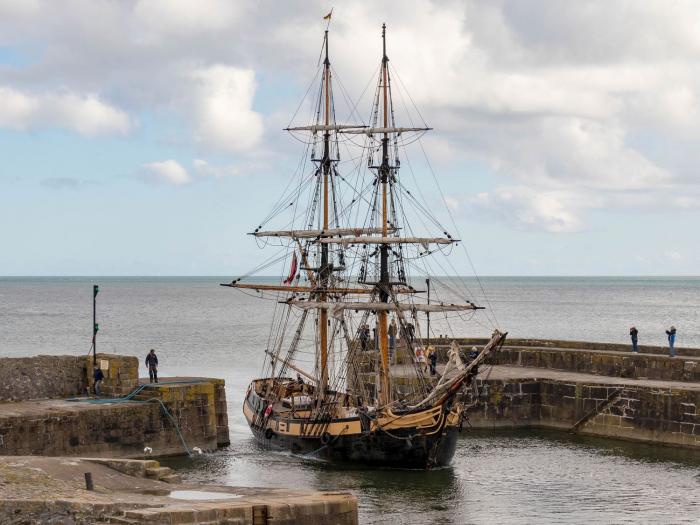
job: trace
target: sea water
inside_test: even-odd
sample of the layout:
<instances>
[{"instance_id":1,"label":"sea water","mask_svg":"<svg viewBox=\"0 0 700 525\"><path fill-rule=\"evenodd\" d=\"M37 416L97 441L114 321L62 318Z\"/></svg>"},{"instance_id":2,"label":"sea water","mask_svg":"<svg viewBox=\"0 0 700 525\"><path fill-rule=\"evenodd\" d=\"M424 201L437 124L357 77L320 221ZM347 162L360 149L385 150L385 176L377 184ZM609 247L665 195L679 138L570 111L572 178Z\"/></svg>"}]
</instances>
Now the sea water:
<instances>
[{"instance_id":1,"label":"sea water","mask_svg":"<svg viewBox=\"0 0 700 525\"><path fill-rule=\"evenodd\" d=\"M218 286L231 277L153 278L0 278L0 357L45 354L88 354L92 330L92 284L98 284L98 351L137 355L142 363L150 347L157 349L161 375L201 375L226 379L232 446L215 453L171 461L186 478L240 486L267 486L352 491L359 497L361 523L457 523L700 523L700 454L695 451L572 436L563 433L536 431L463 433L452 466L430 472L359 468L333 465L309 458L263 451L254 443L241 412L242 399L250 379L259 375L276 301ZM678 328L677 345L700 347L700 278L494 277L479 280L435 279L431 282L432 300L454 301L470 299L490 310L452 319L451 329L433 318L433 329L446 335L488 336L495 325L513 336L627 343L630 324L640 330L640 344L665 344L665 330L672 324Z\"/></svg>"}]
</instances>

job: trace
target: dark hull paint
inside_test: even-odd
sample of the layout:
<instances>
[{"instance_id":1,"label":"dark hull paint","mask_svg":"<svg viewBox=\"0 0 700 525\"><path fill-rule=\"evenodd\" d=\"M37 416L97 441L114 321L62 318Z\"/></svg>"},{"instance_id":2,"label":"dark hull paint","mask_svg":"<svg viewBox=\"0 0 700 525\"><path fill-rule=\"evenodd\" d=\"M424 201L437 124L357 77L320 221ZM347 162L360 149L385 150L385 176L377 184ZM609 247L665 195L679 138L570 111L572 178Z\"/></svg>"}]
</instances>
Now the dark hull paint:
<instances>
[{"instance_id":1,"label":"dark hull paint","mask_svg":"<svg viewBox=\"0 0 700 525\"><path fill-rule=\"evenodd\" d=\"M374 432L363 435L339 436L324 446L319 437L303 437L282 435L273 433L268 440L263 432L251 426L255 438L264 447L278 450L289 451L294 454L307 455L331 461L365 464L363 465L413 469L423 469L449 465L454 455L458 437L458 429L454 427L446 427L442 432L438 431L434 436L421 436L416 428L399 431L392 431L391 435L382 431ZM409 440L407 436L414 436Z\"/></svg>"},{"instance_id":2,"label":"dark hull paint","mask_svg":"<svg viewBox=\"0 0 700 525\"><path fill-rule=\"evenodd\" d=\"M246 414L246 419L257 442L266 448L288 451L294 454L311 456L331 461L397 468L416 469L426 469L448 465L454 456L459 432L456 426L438 426L430 428L421 428L411 427L402 429L366 431L362 434L354 434L333 436L325 434L325 444L322 435L302 436L275 432L263 424L265 409L269 404L257 394L252 383L244 401L253 418L252 422ZM335 418L335 422L350 421ZM285 419L279 419L280 424Z\"/></svg>"}]
</instances>

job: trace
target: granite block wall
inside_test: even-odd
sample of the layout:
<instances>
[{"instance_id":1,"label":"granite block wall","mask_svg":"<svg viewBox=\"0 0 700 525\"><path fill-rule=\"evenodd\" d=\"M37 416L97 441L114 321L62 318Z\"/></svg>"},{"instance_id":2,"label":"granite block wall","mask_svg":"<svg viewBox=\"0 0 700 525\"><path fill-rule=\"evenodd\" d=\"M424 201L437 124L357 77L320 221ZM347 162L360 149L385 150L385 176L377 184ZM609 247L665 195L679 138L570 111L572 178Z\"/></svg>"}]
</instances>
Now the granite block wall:
<instances>
[{"instance_id":1,"label":"granite block wall","mask_svg":"<svg viewBox=\"0 0 700 525\"><path fill-rule=\"evenodd\" d=\"M537 339L525 338L513 338L509 337L506 342L506 347L521 347L545 349L549 348L583 350L597 350L619 352L631 352L631 344L605 343L599 342L564 340ZM639 348L641 353L664 355L668 355L668 346L640 345ZM463 347L477 346L486 344L488 340L484 338L456 338L455 340ZM677 345L676 349L679 355L693 357L700 357L700 348L691 348ZM433 340L432 344L441 345L449 344L452 338L438 338Z\"/></svg>"},{"instance_id":2,"label":"granite block wall","mask_svg":"<svg viewBox=\"0 0 700 525\"><path fill-rule=\"evenodd\" d=\"M495 364L568 371L616 377L673 381L700 382L700 361L694 358L669 358L665 356L595 352L586 352L558 349L545 349L505 347L489 357L489 363Z\"/></svg>"},{"instance_id":3,"label":"granite block wall","mask_svg":"<svg viewBox=\"0 0 700 525\"><path fill-rule=\"evenodd\" d=\"M639 386L575 383L552 380L514 380L510 381L488 380L478 380L480 394L478 398L471 392L466 394L466 401L475 405L469 415L469 424L476 428L508 427L512 428L539 427L572 430L583 434L700 448L700 391L691 389L658 388Z\"/></svg>"},{"instance_id":4,"label":"granite block wall","mask_svg":"<svg viewBox=\"0 0 700 525\"><path fill-rule=\"evenodd\" d=\"M217 406L221 406L221 400L217 400L215 383L203 382L166 386L144 390L146 400L103 404L83 402L51 401L15 405L13 410L0 410L0 455L24 455L122 457L144 457L144 447L153 448L152 456L180 455L186 453L176 428L178 428L189 449L196 446L208 452L228 443L228 427L217 414ZM171 414L172 420L165 414L164 407Z\"/></svg>"},{"instance_id":5,"label":"granite block wall","mask_svg":"<svg viewBox=\"0 0 700 525\"><path fill-rule=\"evenodd\" d=\"M37 356L24 358L0 358L0 401L21 401L35 399L47 399L64 398L84 394L87 386L87 379L85 358L81 356Z\"/></svg>"},{"instance_id":6,"label":"granite block wall","mask_svg":"<svg viewBox=\"0 0 700 525\"><path fill-rule=\"evenodd\" d=\"M98 365L102 370L104 377L101 388L102 396L111 396L115 397L124 396L132 392L138 385L138 380L139 362L137 357L112 354L97 353L96 357L96 361ZM91 355L85 359L85 368L90 371L88 382L91 393L94 389L93 372L93 356Z\"/></svg>"},{"instance_id":7,"label":"granite block wall","mask_svg":"<svg viewBox=\"0 0 700 525\"><path fill-rule=\"evenodd\" d=\"M154 455L173 455L185 453L178 431L190 448L196 446L204 450L212 450L230 443L224 380L214 379L194 379L170 384L162 383L147 386L131 401L97 402L64 400L85 394L87 388L93 389L93 357L55 356L41 356L21 359L0 359L0 401L16 401L16 403L0 403L0 455L48 455L142 457L146 446L152 448ZM138 385L138 361L136 357L97 353L97 361L105 376L102 387L103 396L118 398L133 392Z\"/></svg>"}]
</instances>

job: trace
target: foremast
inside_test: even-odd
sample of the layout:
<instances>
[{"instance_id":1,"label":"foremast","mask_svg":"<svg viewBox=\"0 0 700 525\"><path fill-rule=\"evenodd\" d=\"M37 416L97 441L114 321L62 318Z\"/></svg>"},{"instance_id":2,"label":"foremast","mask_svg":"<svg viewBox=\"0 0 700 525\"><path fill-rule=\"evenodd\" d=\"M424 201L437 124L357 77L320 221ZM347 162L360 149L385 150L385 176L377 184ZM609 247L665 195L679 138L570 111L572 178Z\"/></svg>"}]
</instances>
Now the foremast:
<instances>
[{"instance_id":1,"label":"foremast","mask_svg":"<svg viewBox=\"0 0 700 525\"><path fill-rule=\"evenodd\" d=\"M323 153L321 163L321 168L323 179L323 200L322 204L323 210L323 230L329 230L329 216L328 189L331 170L330 145L330 65L328 43L328 30L326 30L324 38L325 56L323 74L324 108L324 123L326 127L323 137ZM321 308L319 318L319 341L320 389L322 397L326 392L328 385L328 308ZM329 277L332 270L329 265L328 252L329 248L328 244L321 244L321 262L318 272L318 283L321 289L320 296L321 302L326 302Z\"/></svg>"},{"instance_id":2,"label":"foremast","mask_svg":"<svg viewBox=\"0 0 700 525\"><path fill-rule=\"evenodd\" d=\"M380 356L380 383L379 402L383 405L389 404L390 398L390 375L389 356L388 311L378 311L377 316L377 325ZM382 198L381 219L382 236L386 238L388 234L388 197L387 192L389 179L391 171L389 160L389 134L385 132L382 139L382 161L377 173L378 181L381 185ZM380 278L377 287L380 302L387 303L390 295L391 287L389 275L389 246L386 242L380 245ZM383 125L386 131L388 127L388 59L386 51L386 24L382 24L382 33L383 54L381 68L383 108Z\"/></svg>"}]
</instances>

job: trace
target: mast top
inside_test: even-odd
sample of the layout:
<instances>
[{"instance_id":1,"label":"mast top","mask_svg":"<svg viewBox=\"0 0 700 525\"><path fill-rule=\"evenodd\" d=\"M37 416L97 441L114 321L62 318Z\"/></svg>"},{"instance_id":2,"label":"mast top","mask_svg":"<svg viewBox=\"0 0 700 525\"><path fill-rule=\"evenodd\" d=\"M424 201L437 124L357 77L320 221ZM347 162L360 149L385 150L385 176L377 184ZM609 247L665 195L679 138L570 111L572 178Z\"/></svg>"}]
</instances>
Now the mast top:
<instances>
[{"instance_id":1,"label":"mast top","mask_svg":"<svg viewBox=\"0 0 700 525\"><path fill-rule=\"evenodd\" d=\"M382 27L382 31L383 51L383 62L388 62L388 59L386 51L386 25L387 24L383 23Z\"/></svg>"},{"instance_id":2,"label":"mast top","mask_svg":"<svg viewBox=\"0 0 700 525\"><path fill-rule=\"evenodd\" d=\"M324 64L327 68L330 65L328 43L329 45L328 36L329 31L330 30L326 29L324 38L325 42L325 57Z\"/></svg>"}]
</instances>

